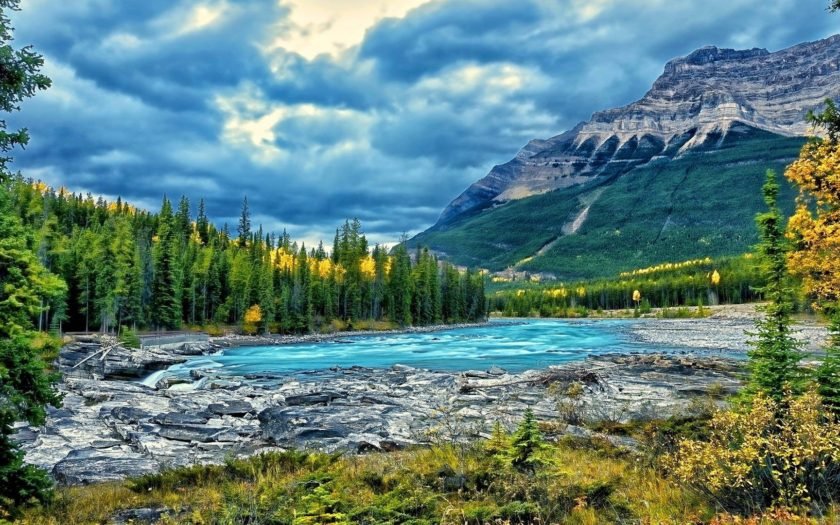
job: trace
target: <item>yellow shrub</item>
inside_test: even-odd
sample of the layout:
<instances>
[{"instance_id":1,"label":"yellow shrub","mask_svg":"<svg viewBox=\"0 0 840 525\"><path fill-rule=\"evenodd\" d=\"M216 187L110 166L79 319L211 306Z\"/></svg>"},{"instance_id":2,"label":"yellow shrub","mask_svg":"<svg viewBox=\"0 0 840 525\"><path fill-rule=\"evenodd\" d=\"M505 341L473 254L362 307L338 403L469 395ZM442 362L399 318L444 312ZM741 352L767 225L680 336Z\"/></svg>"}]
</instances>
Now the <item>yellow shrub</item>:
<instances>
[{"instance_id":1,"label":"yellow shrub","mask_svg":"<svg viewBox=\"0 0 840 525\"><path fill-rule=\"evenodd\" d=\"M682 440L676 453L665 458L665 465L676 478L710 496L727 510L744 513L754 513L769 507L801 509L823 508L840 496L840 425L823 407L819 396L813 391L797 398L788 397L782 406L761 393L754 399L752 407L746 412L724 411L716 413L710 424L710 437L705 441Z\"/></svg>"},{"instance_id":2,"label":"yellow shrub","mask_svg":"<svg viewBox=\"0 0 840 525\"><path fill-rule=\"evenodd\" d=\"M243 327L244 331L249 334L253 334L257 332L258 328L258 324L262 321L263 317L262 311L259 305L253 305L245 312Z\"/></svg>"}]
</instances>

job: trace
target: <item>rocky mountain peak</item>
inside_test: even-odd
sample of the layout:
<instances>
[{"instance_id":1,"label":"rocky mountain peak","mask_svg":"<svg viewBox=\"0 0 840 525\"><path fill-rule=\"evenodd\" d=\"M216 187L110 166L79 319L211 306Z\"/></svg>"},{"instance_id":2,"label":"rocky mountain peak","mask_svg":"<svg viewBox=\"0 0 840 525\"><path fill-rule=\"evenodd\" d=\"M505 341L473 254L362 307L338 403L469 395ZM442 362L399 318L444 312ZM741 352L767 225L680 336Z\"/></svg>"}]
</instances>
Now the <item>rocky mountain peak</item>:
<instances>
[{"instance_id":1,"label":"rocky mountain peak","mask_svg":"<svg viewBox=\"0 0 840 525\"><path fill-rule=\"evenodd\" d=\"M715 46L705 46L691 53L685 57L676 58L668 62L665 67L665 74L672 74L677 72L685 66L701 66L716 62L736 60L742 60L769 55L771 53L765 49L755 48L747 50L722 49Z\"/></svg>"},{"instance_id":2,"label":"rocky mountain peak","mask_svg":"<svg viewBox=\"0 0 840 525\"><path fill-rule=\"evenodd\" d=\"M708 46L667 62L663 73L641 99L626 106L595 113L591 119L560 135L544 140L531 140L511 161L493 168L487 176L472 185L443 211L437 225L444 225L463 213L507 201L590 182L596 177L618 176L657 158L678 156L689 149L718 140L732 129L743 125L786 136L803 136L813 132L804 117L808 111L820 107L826 98L840 99L840 34L823 40L802 44L772 53L764 49L733 50Z\"/></svg>"}]
</instances>

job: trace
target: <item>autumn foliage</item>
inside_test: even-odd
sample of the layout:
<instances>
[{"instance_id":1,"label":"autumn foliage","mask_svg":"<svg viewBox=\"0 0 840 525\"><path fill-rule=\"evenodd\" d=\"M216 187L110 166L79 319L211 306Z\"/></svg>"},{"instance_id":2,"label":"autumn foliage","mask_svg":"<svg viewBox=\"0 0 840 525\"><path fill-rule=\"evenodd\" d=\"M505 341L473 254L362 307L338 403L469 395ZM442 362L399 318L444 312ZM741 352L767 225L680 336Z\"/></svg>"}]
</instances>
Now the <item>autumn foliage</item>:
<instances>
[{"instance_id":1,"label":"autumn foliage","mask_svg":"<svg viewBox=\"0 0 840 525\"><path fill-rule=\"evenodd\" d=\"M744 412L721 411L712 418L710 436L703 441L683 440L675 454L666 458L666 465L677 479L705 493L727 510L749 514L773 506L795 509L821 508L840 497L840 425L823 407L819 395L812 391L798 397L789 396L780 404L762 393L756 396L750 409Z\"/></svg>"},{"instance_id":2,"label":"autumn foliage","mask_svg":"<svg viewBox=\"0 0 840 525\"><path fill-rule=\"evenodd\" d=\"M252 334L257 332L259 324L263 319L262 311L259 305L253 305L245 312L244 319L243 328L246 333Z\"/></svg>"},{"instance_id":3,"label":"autumn foliage","mask_svg":"<svg viewBox=\"0 0 840 525\"><path fill-rule=\"evenodd\" d=\"M788 234L796 248L789 254L788 263L791 272L803 279L805 288L817 301L817 306L837 303L840 298L840 215L840 144L827 142L805 145L799 159L789 166L785 174L788 179L798 185L802 191L797 208L789 223Z\"/></svg>"}]
</instances>

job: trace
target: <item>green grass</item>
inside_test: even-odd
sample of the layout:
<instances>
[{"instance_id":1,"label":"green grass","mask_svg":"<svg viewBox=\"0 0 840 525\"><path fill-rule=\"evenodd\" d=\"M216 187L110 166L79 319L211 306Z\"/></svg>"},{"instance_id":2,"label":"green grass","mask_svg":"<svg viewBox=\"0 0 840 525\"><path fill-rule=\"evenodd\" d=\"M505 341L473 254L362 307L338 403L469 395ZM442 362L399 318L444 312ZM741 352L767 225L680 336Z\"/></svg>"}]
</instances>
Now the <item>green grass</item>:
<instances>
[{"instance_id":1,"label":"green grass","mask_svg":"<svg viewBox=\"0 0 840 525\"><path fill-rule=\"evenodd\" d=\"M660 476L655 469L638 466L631 458L579 444L551 445L546 452L547 464L531 475L500 464L478 443L469 447L445 446L395 453L345 457L295 452L259 456L246 460L234 460L223 466L200 466L175 470L126 482L62 489L52 506L29 511L22 522L34 524L104 523L116 511L127 508L166 506L174 512L170 523L271 523L275 524L334 523L389 524L457 524L510 523L604 523L649 521L656 523L688 523L710 517L714 512L701 498Z\"/></svg>"},{"instance_id":2,"label":"green grass","mask_svg":"<svg viewBox=\"0 0 840 525\"><path fill-rule=\"evenodd\" d=\"M535 472L521 472L494 455L483 441L462 445L443 445L391 453L346 456L295 451L264 454L247 459L229 460L225 465L185 467L126 481L60 489L51 505L27 509L18 523L34 525L68 525L110 522L109 518L123 509L167 507L169 515L162 523L207 524L373 524L456 525L564 523L573 524L631 523L679 524L708 523L720 512L713 502L666 477L658 467L658 455L672 450L676 439L704 435L707 419L689 418L599 428L610 432L637 437L646 445L649 455L636 455L615 447L603 439L564 438L541 451L542 462ZM799 523L834 523L839 514L834 506L821 519Z\"/></svg>"},{"instance_id":3,"label":"green grass","mask_svg":"<svg viewBox=\"0 0 840 525\"><path fill-rule=\"evenodd\" d=\"M679 158L656 160L604 182L602 195L592 206L582 228L574 235L560 236L562 225L579 210L578 197L595 189L592 185L557 191L516 201L458 218L452 223L430 229L409 241L412 246L419 244L443 253L456 264L502 270L535 255L544 246L561 236L545 254L519 264L518 269L534 272L550 272L562 279L586 279L613 275L622 271L667 261L734 255L748 251L757 240L754 217L764 207L760 191L766 169L774 169L781 173L786 165L796 158L805 139L783 137L758 130L741 128L713 146L698 148ZM783 182L781 203L785 212L792 211L796 191Z\"/></svg>"}]
</instances>

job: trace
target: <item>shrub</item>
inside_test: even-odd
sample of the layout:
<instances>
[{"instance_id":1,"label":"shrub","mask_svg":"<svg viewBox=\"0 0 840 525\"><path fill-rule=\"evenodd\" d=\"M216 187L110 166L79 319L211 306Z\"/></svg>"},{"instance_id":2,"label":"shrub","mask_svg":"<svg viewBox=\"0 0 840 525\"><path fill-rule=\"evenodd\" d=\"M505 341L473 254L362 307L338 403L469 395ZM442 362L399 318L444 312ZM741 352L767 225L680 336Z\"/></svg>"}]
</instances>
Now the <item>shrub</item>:
<instances>
[{"instance_id":1,"label":"shrub","mask_svg":"<svg viewBox=\"0 0 840 525\"><path fill-rule=\"evenodd\" d=\"M712 419L708 438L702 441L684 440L679 443L677 453L665 457L665 465L676 478L711 497L727 511L748 514L754 514L772 506L796 509L824 508L840 496L840 425L822 405L816 392L810 391L800 397L789 395L779 403L763 393L757 394L750 408L745 412L725 411L716 413Z\"/></svg>"},{"instance_id":2,"label":"shrub","mask_svg":"<svg viewBox=\"0 0 840 525\"><path fill-rule=\"evenodd\" d=\"M484 449L485 453L499 464L504 465L508 459L508 451L510 450L511 440L509 434L503 427L499 421L496 421L493 426L491 437L485 442Z\"/></svg>"},{"instance_id":3,"label":"shrub","mask_svg":"<svg viewBox=\"0 0 840 525\"><path fill-rule=\"evenodd\" d=\"M339 499L334 496L326 486L320 485L307 495L303 496L302 501L304 508L303 513L293 520L293 525L325 525L330 524L337 525L350 524L345 514L339 511L341 504Z\"/></svg>"},{"instance_id":4,"label":"shrub","mask_svg":"<svg viewBox=\"0 0 840 525\"><path fill-rule=\"evenodd\" d=\"M256 334L263 319L263 313L261 307L258 305L253 305L245 312L243 323L243 331L250 336Z\"/></svg>"},{"instance_id":5,"label":"shrub","mask_svg":"<svg viewBox=\"0 0 840 525\"><path fill-rule=\"evenodd\" d=\"M119 339L121 344L127 348L141 348L141 342L137 332L128 328L128 327L123 326L121 330Z\"/></svg>"},{"instance_id":6,"label":"shrub","mask_svg":"<svg viewBox=\"0 0 840 525\"><path fill-rule=\"evenodd\" d=\"M207 324L200 329L205 332L212 337L220 337L225 335L226 329L224 325L216 324Z\"/></svg>"},{"instance_id":7,"label":"shrub","mask_svg":"<svg viewBox=\"0 0 840 525\"><path fill-rule=\"evenodd\" d=\"M555 394L558 413L562 421L568 424L575 425L581 425L584 421L584 413L585 407L584 396L585 392L583 383L575 381L567 386L556 387L553 385L549 389L550 393Z\"/></svg>"}]
</instances>

